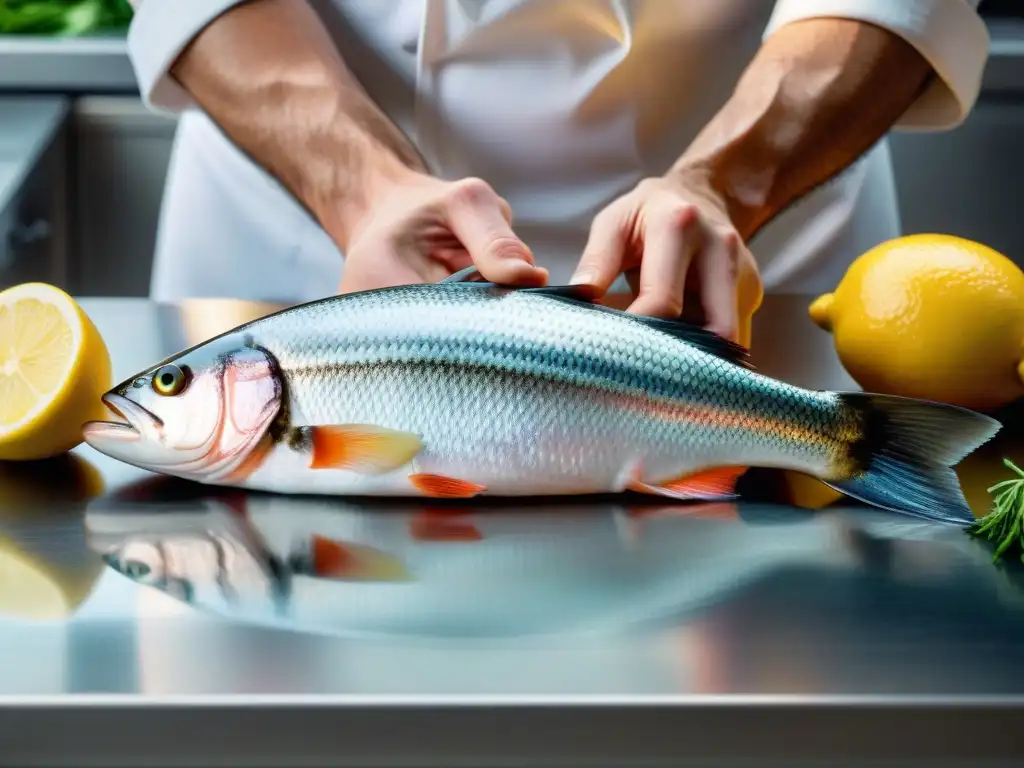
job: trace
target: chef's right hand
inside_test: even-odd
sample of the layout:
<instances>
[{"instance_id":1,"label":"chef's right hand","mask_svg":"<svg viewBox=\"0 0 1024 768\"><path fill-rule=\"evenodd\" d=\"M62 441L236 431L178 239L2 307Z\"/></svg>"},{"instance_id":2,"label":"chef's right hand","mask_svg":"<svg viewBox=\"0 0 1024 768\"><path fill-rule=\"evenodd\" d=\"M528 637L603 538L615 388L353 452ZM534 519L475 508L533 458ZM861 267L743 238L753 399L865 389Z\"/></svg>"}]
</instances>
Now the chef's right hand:
<instances>
[{"instance_id":1,"label":"chef's right hand","mask_svg":"<svg viewBox=\"0 0 1024 768\"><path fill-rule=\"evenodd\" d=\"M351 235L338 242L345 253L345 265L339 292L345 293L406 284L438 282L459 270L475 264L487 281L505 284L540 286L547 283L547 270L536 266L532 252L511 230L511 212L508 204L483 180L472 178L451 182L411 171L376 193L366 208L366 213L353 225Z\"/></svg>"}]
</instances>

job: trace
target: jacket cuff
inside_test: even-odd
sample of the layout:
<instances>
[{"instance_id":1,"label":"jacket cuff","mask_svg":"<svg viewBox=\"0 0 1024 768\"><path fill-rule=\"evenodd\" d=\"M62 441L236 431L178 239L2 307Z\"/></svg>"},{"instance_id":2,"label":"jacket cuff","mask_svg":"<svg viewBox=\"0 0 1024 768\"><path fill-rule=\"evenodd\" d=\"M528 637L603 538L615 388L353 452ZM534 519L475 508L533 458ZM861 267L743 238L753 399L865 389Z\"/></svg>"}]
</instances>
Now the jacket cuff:
<instances>
[{"instance_id":1,"label":"jacket cuff","mask_svg":"<svg viewBox=\"0 0 1024 768\"><path fill-rule=\"evenodd\" d=\"M246 0L142 0L137 5L127 36L128 54L135 72L142 98L146 106L156 111L178 113L195 105L191 95L170 75L169 70L182 51L206 26L229 9Z\"/></svg>"},{"instance_id":2,"label":"jacket cuff","mask_svg":"<svg viewBox=\"0 0 1024 768\"><path fill-rule=\"evenodd\" d=\"M983 73L989 53L989 35L986 25L976 10L980 0L779 0L764 34L765 39L783 26L796 21L825 17L858 20L886 29L912 44L932 66L937 76L893 127L904 130L945 130L960 124L971 111L979 95Z\"/></svg>"}]
</instances>

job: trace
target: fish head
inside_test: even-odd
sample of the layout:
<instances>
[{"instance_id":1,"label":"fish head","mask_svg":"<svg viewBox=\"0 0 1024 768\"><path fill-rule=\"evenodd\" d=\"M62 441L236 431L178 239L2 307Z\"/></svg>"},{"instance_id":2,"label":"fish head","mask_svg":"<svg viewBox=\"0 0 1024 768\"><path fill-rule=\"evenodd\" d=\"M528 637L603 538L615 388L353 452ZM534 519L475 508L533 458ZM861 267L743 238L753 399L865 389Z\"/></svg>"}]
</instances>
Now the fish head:
<instances>
[{"instance_id":1,"label":"fish head","mask_svg":"<svg viewBox=\"0 0 1024 768\"><path fill-rule=\"evenodd\" d=\"M248 340L228 337L188 350L128 379L104 394L101 399L120 420L86 422L82 431L87 444L110 457L149 470L196 480L213 480L227 475L244 462L266 435L282 404L282 382L273 356Z\"/></svg>"}]
</instances>

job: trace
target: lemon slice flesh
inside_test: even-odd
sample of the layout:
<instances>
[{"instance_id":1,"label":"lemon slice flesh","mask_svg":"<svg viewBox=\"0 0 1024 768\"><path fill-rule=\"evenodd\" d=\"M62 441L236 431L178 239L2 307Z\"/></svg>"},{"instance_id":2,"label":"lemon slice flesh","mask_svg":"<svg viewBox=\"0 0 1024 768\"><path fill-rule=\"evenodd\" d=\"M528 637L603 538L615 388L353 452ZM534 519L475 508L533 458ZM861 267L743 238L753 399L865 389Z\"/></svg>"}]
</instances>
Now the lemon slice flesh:
<instances>
[{"instance_id":1,"label":"lemon slice flesh","mask_svg":"<svg viewBox=\"0 0 1024 768\"><path fill-rule=\"evenodd\" d=\"M81 425L92 418L103 418L106 410L99 397L111 387L111 368L108 350L93 323L73 299L58 288L40 283L27 283L0 292L0 460L25 460L47 458L67 451L82 442Z\"/></svg>"}]
</instances>

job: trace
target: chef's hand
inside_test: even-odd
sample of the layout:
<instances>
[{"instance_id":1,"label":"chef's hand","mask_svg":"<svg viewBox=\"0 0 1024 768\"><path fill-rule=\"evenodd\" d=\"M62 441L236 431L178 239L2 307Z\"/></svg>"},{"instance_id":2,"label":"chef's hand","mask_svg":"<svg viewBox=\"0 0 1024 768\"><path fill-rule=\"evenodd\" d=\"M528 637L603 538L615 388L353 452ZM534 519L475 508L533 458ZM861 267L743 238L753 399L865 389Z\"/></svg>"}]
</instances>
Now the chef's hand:
<instances>
[{"instance_id":1,"label":"chef's hand","mask_svg":"<svg viewBox=\"0 0 1024 768\"><path fill-rule=\"evenodd\" d=\"M676 318L682 316L732 340L737 340L740 322L736 303L741 294L761 293L760 280L755 261L731 221L723 199L697 174L674 173L670 176L645 179L635 189L612 202L595 217L586 248L572 282L592 285L603 294L624 271L636 297L627 310L636 314Z\"/></svg>"},{"instance_id":2,"label":"chef's hand","mask_svg":"<svg viewBox=\"0 0 1024 768\"><path fill-rule=\"evenodd\" d=\"M499 283L540 286L547 282L547 271L536 266L532 253L511 229L511 213L508 204L483 180L472 178L451 182L411 171L375 192L366 212L340 244L346 255L343 277L338 291L343 293L422 282L437 282L459 270L475 264L485 279Z\"/></svg>"}]
</instances>

